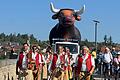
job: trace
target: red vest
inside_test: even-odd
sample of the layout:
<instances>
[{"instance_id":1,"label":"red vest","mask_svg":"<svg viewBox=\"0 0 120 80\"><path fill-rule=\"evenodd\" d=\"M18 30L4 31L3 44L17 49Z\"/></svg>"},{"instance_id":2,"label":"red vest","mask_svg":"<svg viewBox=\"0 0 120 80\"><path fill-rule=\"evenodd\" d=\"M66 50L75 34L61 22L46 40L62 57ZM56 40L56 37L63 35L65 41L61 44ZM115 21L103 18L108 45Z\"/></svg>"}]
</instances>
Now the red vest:
<instances>
[{"instance_id":1,"label":"red vest","mask_svg":"<svg viewBox=\"0 0 120 80\"><path fill-rule=\"evenodd\" d=\"M62 64L65 64L65 55L61 54L63 55L60 55L60 60Z\"/></svg>"},{"instance_id":2,"label":"red vest","mask_svg":"<svg viewBox=\"0 0 120 80\"><path fill-rule=\"evenodd\" d=\"M60 55L60 61L62 65L61 66L62 69L66 70L67 68L67 66L65 66L65 54L61 54L63 55Z\"/></svg>"},{"instance_id":3,"label":"red vest","mask_svg":"<svg viewBox=\"0 0 120 80\"><path fill-rule=\"evenodd\" d=\"M68 55L68 70L72 70L69 68L71 68L70 64L71 60L70 59L70 55Z\"/></svg>"},{"instance_id":4,"label":"red vest","mask_svg":"<svg viewBox=\"0 0 120 80\"><path fill-rule=\"evenodd\" d=\"M24 57L23 52L20 52L19 57L19 59L17 65L21 70L22 67L22 62Z\"/></svg>"},{"instance_id":5,"label":"red vest","mask_svg":"<svg viewBox=\"0 0 120 80\"><path fill-rule=\"evenodd\" d=\"M56 63L58 58L58 55L57 54L53 54L53 56L51 68L52 72L56 67ZM60 60L61 64L64 64L60 67L63 68L65 71L66 67L65 65L64 67L65 61L65 55L63 54L61 55L60 56Z\"/></svg>"},{"instance_id":6,"label":"red vest","mask_svg":"<svg viewBox=\"0 0 120 80\"><path fill-rule=\"evenodd\" d=\"M49 56L46 61L48 64L50 62L52 58L52 54L49 54Z\"/></svg>"},{"instance_id":7,"label":"red vest","mask_svg":"<svg viewBox=\"0 0 120 80\"><path fill-rule=\"evenodd\" d=\"M83 59L81 56L78 56L78 61L77 65L76 72L79 74L81 70ZM86 60L86 67L88 71L90 71L92 67L91 55L89 54L87 59Z\"/></svg>"},{"instance_id":8,"label":"red vest","mask_svg":"<svg viewBox=\"0 0 120 80\"><path fill-rule=\"evenodd\" d=\"M53 54L53 56L51 68L52 72L56 67L56 62L58 58L58 55L57 54Z\"/></svg>"},{"instance_id":9,"label":"red vest","mask_svg":"<svg viewBox=\"0 0 120 80\"><path fill-rule=\"evenodd\" d=\"M36 68L38 68L40 64L39 61L39 55L41 56L41 61L43 61L42 56L42 54L41 54L37 54L36 57Z\"/></svg>"}]
</instances>

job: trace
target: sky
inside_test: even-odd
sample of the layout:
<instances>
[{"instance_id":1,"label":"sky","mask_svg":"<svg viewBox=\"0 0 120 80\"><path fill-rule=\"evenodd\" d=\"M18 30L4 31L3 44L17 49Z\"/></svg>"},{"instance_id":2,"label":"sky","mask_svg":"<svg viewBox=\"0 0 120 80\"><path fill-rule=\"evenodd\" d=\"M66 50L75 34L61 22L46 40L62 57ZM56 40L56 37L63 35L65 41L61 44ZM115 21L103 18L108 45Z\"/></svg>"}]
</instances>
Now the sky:
<instances>
[{"instance_id":1,"label":"sky","mask_svg":"<svg viewBox=\"0 0 120 80\"><path fill-rule=\"evenodd\" d=\"M49 33L52 28L58 23L58 21L51 18L54 13L51 12L50 7L50 3L52 2L56 8L71 8L77 10L79 10L84 4L85 6L85 11L81 16L81 21L76 21L75 23L76 27L80 30L82 40L88 39L88 41L94 41L94 37L95 29L94 31L95 25L96 24L92 21L95 20L101 21L100 22L97 27L98 30L97 37L98 42L100 42L104 41L104 36L107 35L107 37L112 37L113 42L118 43L120 43L120 35L119 31L120 27L120 4L119 6L120 0L0 0L0 33L4 33L9 35L11 33L19 34L18 33L24 34L28 34L28 35L32 34L39 40L48 40L49 38Z\"/></svg>"}]
</instances>

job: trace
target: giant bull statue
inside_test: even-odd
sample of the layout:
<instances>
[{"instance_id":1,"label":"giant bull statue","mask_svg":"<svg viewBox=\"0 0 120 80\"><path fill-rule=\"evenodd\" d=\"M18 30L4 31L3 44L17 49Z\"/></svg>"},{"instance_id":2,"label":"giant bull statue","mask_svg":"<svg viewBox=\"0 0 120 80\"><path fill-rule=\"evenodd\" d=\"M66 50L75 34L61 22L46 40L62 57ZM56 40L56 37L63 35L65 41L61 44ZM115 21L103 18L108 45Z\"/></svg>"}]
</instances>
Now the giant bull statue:
<instances>
[{"instance_id":1,"label":"giant bull statue","mask_svg":"<svg viewBox=\"0 0 120 80\"><path fill-rule=\"evenodd\" d=\"M80 15L84 12L85 8L85 6L83 6L80 10L76 10L67 8L63 9L56 9L53 5L53 3L51 3L50 6L51 11L55 14L52 16L52 19L58 19L59 22L55 25L55 28L54 26L50 32L49 36L50 44L54 43L53 42L52 39L55 38L70 39L79 39L77 40L81 41L81 35L79 31L75 26L75 24L74 26L75 20L80 21L81 19Z\"/></svg>"}]
</instances>

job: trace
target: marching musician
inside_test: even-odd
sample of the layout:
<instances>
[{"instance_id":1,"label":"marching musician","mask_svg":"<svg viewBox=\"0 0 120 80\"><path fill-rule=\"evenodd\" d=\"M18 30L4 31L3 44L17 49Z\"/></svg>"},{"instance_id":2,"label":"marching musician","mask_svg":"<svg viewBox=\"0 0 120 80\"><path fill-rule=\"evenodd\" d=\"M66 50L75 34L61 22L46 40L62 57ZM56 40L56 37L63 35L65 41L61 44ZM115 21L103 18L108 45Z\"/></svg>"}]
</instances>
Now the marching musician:
<instances>
[{"instance_id":1,"label":"marching musician","mask_svg":"<svg viewBox=\"0 0 120 80\"><path fill-rule=\"evenodd\" d=\"M46 63L44 55L43 56L42 52L40 52L39 48L38 50L38 54L36 56L36 67L38 70L38 75L37 73L38 77L37 75L37 80L43 80L42 77L43 79L43 74L42 76L43 72L43 67Z\"/></svg>"},{"instance_id":2,"label":"marching musician","mask_svg":"<svg viewBox=\"0 0 120 80\"><path fill-rule=\"evenodd\" d=\"M48 46L46 50L46 57L45 55L46 59L46 62L49 66L51 59L52 61L52 50L51 46Z\"/></svg>"},{"instance_id":3,"label":"marching musician","mask_svg":"<svg viewBox=\"0 0 120 80\"><path fill-rule=\"evenodd\" d=\"M63 47L61 46L59 46L57 54L55 53L54 52L52 60L50 70L52 74L51 79L54 80L68 80L68 76L67 67L66 63L67 65L66 60L66 56L65 58L66 54ZM57 70L58 69L60 70Z\"/></svg>"},{"instance_id":4,"label":"marching musician","mask_svg":"<svg viewBox=\"0 0 120 80\"><path fill-rule=\"evenodd\" d=\"M30 61L28 57L29 51L30 47L29 49L29 44L28 43L24 43L23 46L22 50L19 55L18 58L16 65L16 73L18 76L18 80L24 79L29 80L33 80L33 78L32 71L27 68L29 68L28 64Z\"/></svg>"},{"instance_id":5,"label":"marching musician","mask_svg":"<svg viewBox=\"0 0 120 80\"><path fill-rule=\"evenodd\" d=\"M45 53L46 53L45 56L46 61L47 65L47 76L48 80L50 79L50 72L49 74L51 60L52 60L53 54L51 46L48 46Z\"/></svg>"},{"instance_id":6,"label":"marching musician","mask_svg":"<svg viewBox=\"0 0 120 80\"><path fill-rule=\"evenodd\" d=\"M34 80L38 80L37 79L38 74L37 76L38 73L38 68L35 66L39 64L36 64L38 60L37 61L38 50L37 46L33 46L32 48L32 52L30 53L31 55L31 62L30 60L31 69L33 72L33 74Z\"/></svg>"},{"instance_id":7,"label":"marching musician","mask_svg":"<svg viewBox=\"0 0 120 80\"><path fill-rule=\"evenodd\" d=\"M58 54L58 58L56 63L56 67L60 67L62 69L61 72L62 72L61 76L61 80L68 80L68 75L67 77L68 73L66 70L67 63L65 63L66 61L65 60L66 56L65 49L61 46L59 46Z\"/></svg>"},{"instance_id":8,"label":"marching musician","mask_svg":"<svg viewBox=\"0 0 120 80\"><path fill-rule=\"evenodd\" d=\"M84 78L86 80L90 80L90 77L93 73L95 67L95 63L94 59L90 53L89 52L89 48L87 46L83 46L81 53L82 54L79 54L77 58L77 60L76 64L77 62L76 67L76 75L79 80L82 80Z\"/></svg>"},{"instance_id":9,"label":"marching musician","mask_svg":"<svg viewBox=\"0 0 120 80\"><path fill-rule=\"evenodd\" d=\"M69 48L67 46L65 49L65 54L66 52L65 56L65 59L66 63L65 61L66 71L68 74L66 75L68 79L69 78L71 80L72 78L72 68L71 63L72 65L72 59L73 61L71 54L73 53L71 53Z\"/></svg>"}]
</instances>

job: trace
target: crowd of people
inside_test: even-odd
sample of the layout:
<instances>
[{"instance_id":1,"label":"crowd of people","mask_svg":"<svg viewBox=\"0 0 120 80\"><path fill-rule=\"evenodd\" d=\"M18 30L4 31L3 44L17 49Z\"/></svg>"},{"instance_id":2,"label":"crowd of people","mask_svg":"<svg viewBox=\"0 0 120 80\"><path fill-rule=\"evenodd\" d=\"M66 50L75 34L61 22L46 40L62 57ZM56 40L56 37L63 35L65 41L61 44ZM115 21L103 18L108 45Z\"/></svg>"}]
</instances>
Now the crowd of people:
<instances>
[{"instance_id":1,"label":"crowd of people","mask_svg":"<svg viewBox=\"0 0 120 80\"><path fill-rule=\"evenodd\" d=\"M111 48L106 47L102 47L100 51L100 53L99 51L96 57L98 58L95 59L96 63L96 68L98 69L96 69L98 73L99 74L104 75L105 79L106 77L110 78L108 77L114 77L115 79L116 80L120 77L120 50L119 49L114 47L110 49Z\"/></svg>"},{"instance_id":2,"label":"crowd of people","mask_svg":"<svg viewBox=\"0 0 120 80\"><path fill-rule=\"evenodd\" d=\"M83 80L83 79L87 80L91 80L91 77L94 72L95 74L95 71L99 72L101 68L101 65L103 65L103 70L106 76L107 75L111 75L111 73L115 73L116 74L115 77L117 80L117 75L120 69L120 53L119 51L115 51L115 48L112 49L114 50L111 50L107 47L102 48L100 52L96 54L95 50L91 51L90 50L87 46L83 46L80 51L80 52L77 56L74 63L73 62L73 58L71 55L70 49L67 47L62 46L58 46L58 50L55 52L53 52L51 47L49 45L46 49L44 53L44 55L41 51L40 46L36 46L34 45L31 49L28 43L24 43L20 53L19 54L18 59L16 65L16 73L18 77L18 80L73 80L71 79L78 80ZM112 64L112 68L111 66Z\"/></svg>"}]
</instances>

